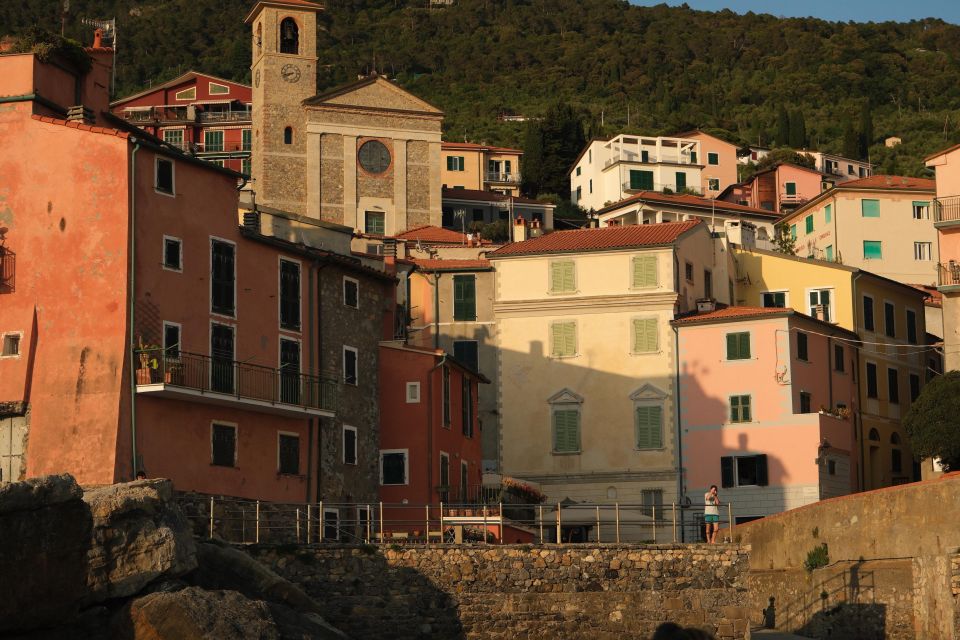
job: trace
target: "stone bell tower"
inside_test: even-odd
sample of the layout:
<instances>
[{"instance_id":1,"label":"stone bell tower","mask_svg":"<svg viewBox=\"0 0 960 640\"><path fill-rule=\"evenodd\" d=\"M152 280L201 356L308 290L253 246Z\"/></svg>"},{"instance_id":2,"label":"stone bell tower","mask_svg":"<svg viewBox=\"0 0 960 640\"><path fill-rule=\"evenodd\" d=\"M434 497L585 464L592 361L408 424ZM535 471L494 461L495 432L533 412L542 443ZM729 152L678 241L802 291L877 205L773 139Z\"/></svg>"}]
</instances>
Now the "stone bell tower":
<instances>
[{"instance_id":1,"label":"stone bell tower","mask_svg":"<svg viewBox=\"0 0 960 640\"><path fill-rule=\"evenodd\" d=\"M306 144L306 115L301 103L316 94L317 54L317 14L324 9L322 5L304 0L260 0L244 21L252 28L252 72L253 94L251 175L257 203L300 214L305 212Z\"/></svg>"}]
</instances>

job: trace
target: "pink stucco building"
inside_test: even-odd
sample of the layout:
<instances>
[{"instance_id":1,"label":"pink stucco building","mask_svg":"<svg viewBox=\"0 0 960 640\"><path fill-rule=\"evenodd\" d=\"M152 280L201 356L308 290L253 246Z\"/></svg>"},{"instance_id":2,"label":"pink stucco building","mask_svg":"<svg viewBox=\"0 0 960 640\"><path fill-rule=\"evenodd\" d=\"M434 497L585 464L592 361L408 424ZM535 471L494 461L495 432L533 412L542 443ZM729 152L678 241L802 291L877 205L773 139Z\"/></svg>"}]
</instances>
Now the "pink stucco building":
<instances>
[{"instance_id":1,"label":"pink stucco building","mask_svg":"<svg viewBox=\"0 0 960 640\"><path fill-rule=\"evenodd\" d=\"M789 163L779 163L755 174L750 180L728 186L717 198L721 200L780 213L787 213L819 195L823 189L824 175L813 169Z\"/></svg>"},{"instance_id":2,"label":"pink stucco building","mask_svg":"<svg viewBox=\"0 0 960 640\"><path fill-rule=\"evenodd\" d=\"M857 441L853 422L856 408L856 335L788 308L728 307L682 317L673 322L678 338L678 379L683 479L686 495L697 505L711 484L718 484L722 503L731 503L735 522L743 522L856 490Z\"/></svg>"}]
</instances>

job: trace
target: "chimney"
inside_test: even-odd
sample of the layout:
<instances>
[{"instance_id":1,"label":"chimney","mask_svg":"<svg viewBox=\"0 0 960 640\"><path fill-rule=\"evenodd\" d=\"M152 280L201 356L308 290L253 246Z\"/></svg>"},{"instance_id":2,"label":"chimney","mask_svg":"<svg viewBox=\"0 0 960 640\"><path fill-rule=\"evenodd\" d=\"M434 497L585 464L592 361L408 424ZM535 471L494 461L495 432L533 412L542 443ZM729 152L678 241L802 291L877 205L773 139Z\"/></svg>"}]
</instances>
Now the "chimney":
<instances>
[{"instance_id":1,"label":"chimney","mask_svg":"<svg viewBox=\"0 0 960 640\"><path fill-rule=\"evenodd\" d=\"M701 298L696 300L697 310L698 313L708 313L712 312L716 310L716 301L712 298Z\"/></svg>"},{"instance_id":2,"label":"chimney","mask_svg":"<svg viewBox=\"0 0 960 640\"><path fill-rule=\"evenodd\" d=\"M93 48L103 48L103 33L102 29L97 28L94 33Z\"/></svg>"},{"instance_id":3,"label":"chimney","mask_svg":"<svg viewBox=\"0 0 960 640\"><path fill-rule=\"evenodd\" d=\"M384 259L384 264L385 272L392 275L396 273L397 243L396 238L384 238L382 247Z\"/></svg>"},{"instance_id":4,"label":"chimney","mask_svg":"<svg viewBox=\"0 0 960 640\"><path fill-rule=\"evenodd\" d=\"M543 235L543 229L542 231L540 220L535 218L531 220L529 236L530 235L531 238L535 237L539 237Z\"/></svg>"},{"instance_id":5,"label":"chimney","mask_svg":"<svg viewBox=\"0 0 960 640\"><path fill-rule=\"evenodd\" d=\"M520 242L526 240L528 235L527 232L528 230L524 218L518 214L514 221L513 241Z\"/></svg>"},{"instance_id":6,"label":"chimney","mask_svg":"<svg viewBox=\"0 0 960 640\"><path fill-rule=\"evenodd\" d=\"M261 232L260 217L260 213L254 209L255 210L246 210L243 214L243 228L258 234Z\"/></svg>"},{"instance_id":7,"label":"chimney","mask_svg":"<svg viewBox=\"0 0 960 640\"><path fill-rule=\"evenodd\" d=\"M82 122L89 125L93 125L95 121L93 110L82 105L77 105L68 108L66 119L69 121Z\"/></svg>"}]
</instances>

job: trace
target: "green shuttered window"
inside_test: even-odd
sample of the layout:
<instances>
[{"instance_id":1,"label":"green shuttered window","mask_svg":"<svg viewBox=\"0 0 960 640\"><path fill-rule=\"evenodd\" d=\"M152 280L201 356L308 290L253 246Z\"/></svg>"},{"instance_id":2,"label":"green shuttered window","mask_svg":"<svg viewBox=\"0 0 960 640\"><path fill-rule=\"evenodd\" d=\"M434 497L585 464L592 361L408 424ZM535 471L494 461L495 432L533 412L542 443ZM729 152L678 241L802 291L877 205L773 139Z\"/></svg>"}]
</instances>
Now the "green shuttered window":
<instances>
[{"instance_id":1,"label":"green shuttered window","mask_svg":"<svg viewBox=\"0 0 960 640\"><path fill-rule=\"evenodd\" d=\"M726 346L727 360L749 359L751 357L750 346L750 332L739 332L737 333L730 333L726 335Z\"/></svg>"},{"instance_id":2,"label":"green shuttered window","mask_svg":"<svg viewBox=\"0 0 960 640\"><path fill-rule=\"evenodd\" d=\"M736 423L751 422L751 395L738 395L730 397L730 423Z\"/></svg>"},{"instance_id":3,"label":"green shuttered window","mask_svg":"<svg viewBox=\"0 0 960 640\"><path fill-rule=\"evenodd\" d=\"M555 261L550 264L551 275L550 290L551 293L571 293L575 291L576 284L575 271L575 263L572 261Z\"/></svg>"},{"instance_id":4,"label":"green shuttered window","mask_svg":"<svg viewBox=\"0 0 960 640\"><path fill-rule=\"evenodd\" d=\"M652 171L634 170L630 170L630 188L640 190L653 190L654 186L654 175Z\"/></svg>"},{"instance_id":5,"label":"green shuttered window","mask_svg":"<svg viewBox=\"0 0 960 640\"><path fill-rule=\"evenodd\" d=\"M476 320L476 291L475 276L471 275L455 275L453 278L454 300L454 320L461 321L472 321Z\"/></svg>"},{"instance_id":6,"label":"green shuttered window","mask_svg":"<svg viewBox=\"0 0 960 640\"><path fill-rule=\"evenodd\" d=\"M566 357L575 356L577 343L576 338L576 323L572 321L565 321L563 322L554 322L551 326L551 355L555 357Z\"/></svg>"},{"instance_id":7,"label":"green shuttered window","mask_svg":"<svg viewBox=\"0 0 960 640\"><path fill-rule=\"evenodd\" d=\"M825 215L825 222L829 224L832 220L832 204L827 204L824 209Z\"/></svg>"},{"instance_id":8,"label":"green shuttered window","mask_svg":"<svg viewBox=\"0 0 960 640\"><path fill-rule=\"evenodd\" d=\"M658 406L640 406L635 409L636 442L637 449L658 449L663 447L662 420L662 407Z\"/></svg>"},{"instance_id":9,"label":"green shuttered window","mask_svg":"<svg viewBox=\"0 0 960 640\"><path fill-rule=\"evenodd\" d=\"M865 240L863 243L863 253L864 259L882 259L882 245L881 241L873 241Z\"/></svg>"},{"instance_id":10,"label":"green shuttered window","mask_svg":"<svg viewBox=\"0 0 960 640\"><path fill-rule=\"evenodd\" d=\"M683 172L676 172L675 176L676 180L675 181L676 191L681 191L687 188L687 175Z\"/></svg>"},{"instance_id":11,"label":"green shuttered window","mask_svg":"<svg viewBox=\"0 0 960 640\"><path fill-rule=\"evenodd\" d=\"M814 232L814 219L813 215L810 215L805 218L805 230L807 234Z\"/></svg>"},{"instance_id":12,"label":"green shuttered window","mask_svg":"<svg viewBox=\"0 0 960 640\"><path fill-rule=\"evenodd\" d=\"M658 265L656 256L637 256L632 259L632 288L652 288L658 286Z\"/></svg>"},{"instance_id":13,"label":"green shuttered window","mask_svg":"<svg viewBox=\"0 0 960 640\"><path fill-rule=\"evenodd\" d=\"M880 201L876 199L861 199L862 217L880 217Z\"/></svg>"},{"instance_id":14,"label":"green shuttered window","mask_svg":"<svg viewBox=\"0 0 960 640\"><path fill-rule=\"evenodd\" d=\"M653 353L658 351L659 347L659 339L658 322L656 318L639 318L633 320L633 332L632 349L633 353Z\"/></svg>"},{"instance_id":15,"label":"green shuttered window","mask_svg":"<svg viewBox=\"0 0 960 640\"><path fill-rule=\"evenodd\" d=\"M554 452L564 453L577 452L580 450L580 437L579 433L580 417L580 413L578 409L570 408L572 409L555 409L552 416L553 424Z\"/></svg>"}]
</instances>

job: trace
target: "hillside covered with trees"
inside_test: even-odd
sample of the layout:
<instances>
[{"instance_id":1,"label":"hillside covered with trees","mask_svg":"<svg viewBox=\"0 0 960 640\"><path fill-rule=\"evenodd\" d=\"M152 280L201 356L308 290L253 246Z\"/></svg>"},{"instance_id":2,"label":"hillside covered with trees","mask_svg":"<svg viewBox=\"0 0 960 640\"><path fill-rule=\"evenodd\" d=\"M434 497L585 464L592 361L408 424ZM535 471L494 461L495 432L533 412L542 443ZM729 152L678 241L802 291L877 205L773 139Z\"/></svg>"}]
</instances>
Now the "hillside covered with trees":
<instances>
[{"instance_id":1,"label":"hillside covered with trees","mask_svg":"<svg viewBox=\"0 0 960 640\"><path fill-rule=\"evenodd\" d=\"M814 19L780 19L769 15L701 12L684 7L638 7L619 0L458 0L451 6L428 8L429 0L328 0L321 21L319 90L350 80L374 68L447 112L445 139L523 146L529 124L497 120L504 113L539 118L571 108L582 121L584 138L627 131L668 134L696 126L734 140L767 146L798 143L828 151L865 153L885 173L923 174L922 156L960 140L960 27L934 19L904 23L832 23ZM90 41L80 17L118 18L118 94L128 94L192 68L249 82L250 40L243 20L253 0L71 0L65 34ZM15 34L34 24L59 31L61 0L20 0L0 3L0 33ZM892 150L883 146L884 137L899 135L904 143ZM869 118L869 139L861 141L865 118Z\"/></svg>"}]
</instances>

